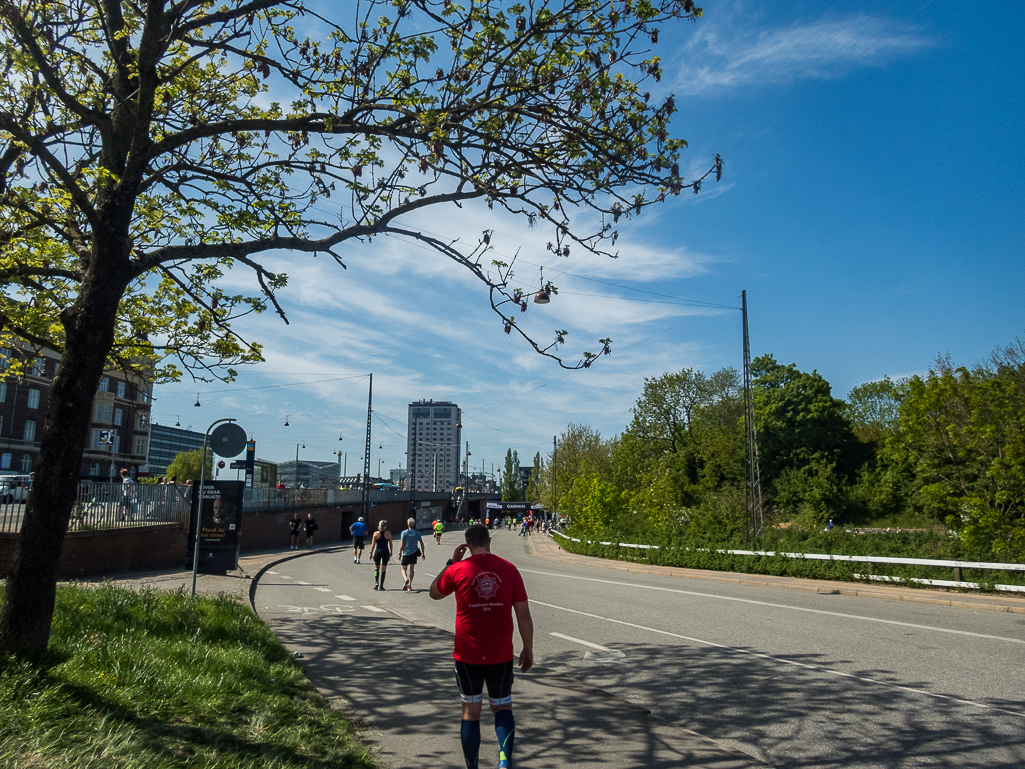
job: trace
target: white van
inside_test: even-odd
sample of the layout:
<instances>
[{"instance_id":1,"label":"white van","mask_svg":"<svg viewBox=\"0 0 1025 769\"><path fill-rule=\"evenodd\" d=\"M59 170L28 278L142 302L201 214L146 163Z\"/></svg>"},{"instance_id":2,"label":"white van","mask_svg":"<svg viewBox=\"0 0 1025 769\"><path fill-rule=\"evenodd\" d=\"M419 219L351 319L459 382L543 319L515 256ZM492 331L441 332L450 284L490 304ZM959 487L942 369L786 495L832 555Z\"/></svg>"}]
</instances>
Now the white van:
<instances>
[{"instance_id":1,"label":"white van","mask_svg":"<svg viewBox=\"0 0 1025 769\"><path fill-rule=\"evenodd\" d=\"M19 502L24 502L27 500L29 489L31 485L31 478L27 475L8 475L6 476L0 476L0 502L6 503Z\"/></svg>"}]
</instances>

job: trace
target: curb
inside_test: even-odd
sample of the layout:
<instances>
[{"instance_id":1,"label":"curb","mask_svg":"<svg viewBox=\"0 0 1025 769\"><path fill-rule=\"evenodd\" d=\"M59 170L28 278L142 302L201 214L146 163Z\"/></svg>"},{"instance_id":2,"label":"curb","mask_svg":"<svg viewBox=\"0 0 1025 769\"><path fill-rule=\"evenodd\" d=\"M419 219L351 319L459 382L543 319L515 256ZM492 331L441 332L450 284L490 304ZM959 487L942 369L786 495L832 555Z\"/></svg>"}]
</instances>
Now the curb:
<instances>
[{"instance_id":1,"label":"curb","mask_svg":"<svg viewBox=\"0 0 1025 769\"><path fill-rule=\"evenodd\" d=\"M351 545L339 545L326 547L315 550L309 550L292 553L273 560L264 564L250 577L249 596L249 600L250 606L255 614L259 617L259 613L256 608L255 603L255 593L259 579L268 571L273 567L282 563L309 555L324 553L340 552L351 549Z\"/></svg>"}]
</instances>

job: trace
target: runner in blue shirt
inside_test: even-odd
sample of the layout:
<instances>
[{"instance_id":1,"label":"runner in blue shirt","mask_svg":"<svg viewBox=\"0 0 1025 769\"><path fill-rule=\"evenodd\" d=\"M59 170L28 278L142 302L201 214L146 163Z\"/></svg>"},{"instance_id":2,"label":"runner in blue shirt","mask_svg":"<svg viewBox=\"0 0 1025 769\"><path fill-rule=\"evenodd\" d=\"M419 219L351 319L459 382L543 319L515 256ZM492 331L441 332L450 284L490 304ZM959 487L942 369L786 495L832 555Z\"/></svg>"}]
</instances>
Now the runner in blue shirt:
<instances>
[{"instance_id":1,"label":"runner in blue shirt","mask_svg":"<svg viewBox=\"0 0 1025 769\"><path fill-rule=\"evenodd\" d=\"M353 555L355 564L359 564L364 546L365 538L368 530L361 516L357 522L350 526L350 532L353 537Z\"/></svg>"},{"instance_id":2,"label":"runner in blue shirt","mask_svg":"<svg viewBox=\"0 0 1025 769\"><path fill-rule=\"evenodd\" d=\"M407 529L401 533L401 569L405 581L403 591L412 591L412 582L418 557L426 558L426 551L421 534L415 527L416 523L415 518L408 518L407 523Z\"/></svg>"}]
</instances>

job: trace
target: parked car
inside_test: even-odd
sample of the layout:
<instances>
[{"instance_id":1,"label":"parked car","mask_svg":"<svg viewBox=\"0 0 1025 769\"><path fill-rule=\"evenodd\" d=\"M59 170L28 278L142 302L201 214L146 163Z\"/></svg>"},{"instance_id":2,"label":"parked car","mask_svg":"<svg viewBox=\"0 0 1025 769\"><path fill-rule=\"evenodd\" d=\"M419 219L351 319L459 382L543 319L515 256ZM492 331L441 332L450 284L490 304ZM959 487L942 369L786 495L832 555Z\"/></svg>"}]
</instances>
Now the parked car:
<instances>
[{"instance_id":1,"label":"parked car","mask_svg":"<svg viewBox=\"0 0 1025 769\"><path fill-rule=\"evenodd\" d=\"M3 503L20 502L26 501L31 484L31 478L27 475L12 475L10 476L0 476L0 499Z\"/></svg>"}]
</instances>

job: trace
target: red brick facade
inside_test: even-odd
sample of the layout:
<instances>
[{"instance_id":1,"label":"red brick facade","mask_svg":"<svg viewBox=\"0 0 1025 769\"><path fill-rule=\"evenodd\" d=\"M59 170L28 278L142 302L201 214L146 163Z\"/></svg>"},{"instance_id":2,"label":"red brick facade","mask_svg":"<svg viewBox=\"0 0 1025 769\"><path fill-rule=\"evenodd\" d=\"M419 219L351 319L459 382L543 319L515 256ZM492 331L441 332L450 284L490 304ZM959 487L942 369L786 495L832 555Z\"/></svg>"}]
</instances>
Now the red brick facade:
<instances>
[{"instance_id":1,"label":"red brick facade","mask_svg":"<svg viewBox=\"0 0 1025 769\"><path fill-rule=\"evenodd\" d=\"M59 575L61 579L115 575L133 571L148 571L166 568L182 568L186 560L186 530L178 525L158 524L121 530L68 533L64 542ZM242 552L263 550L280 547L283 552L288 550L290 510L258 513L244 513L240 532ZM302 518L310 511L320 526L315 537L315 545L335 543L350 538L349 527L359 515L359 505L300 510ZM368 527L373 531L380 519L388 520L390 529L395 535L406 527L409 510L409 502L378 503L371 511ZM12 563L16 536L0 534L0 577L6 576Z\"/></svg>"}]
</instances>

